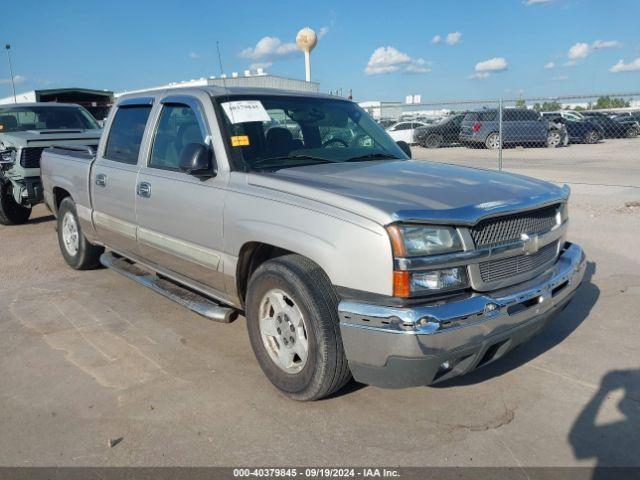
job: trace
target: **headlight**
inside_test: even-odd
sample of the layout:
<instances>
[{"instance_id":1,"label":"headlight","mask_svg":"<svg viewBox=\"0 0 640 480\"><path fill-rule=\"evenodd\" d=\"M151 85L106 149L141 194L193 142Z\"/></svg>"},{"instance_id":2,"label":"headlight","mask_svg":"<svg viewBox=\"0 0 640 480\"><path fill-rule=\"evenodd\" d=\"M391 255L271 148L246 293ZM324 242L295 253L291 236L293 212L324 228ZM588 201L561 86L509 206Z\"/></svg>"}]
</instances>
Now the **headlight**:
<instances>
[{"instance_id":1,"label":"headlight","mask_svg":"<svg viewBox=\"0 0 640 480\"><path fill-rule=\"evenodd\" d=\"M15 161L16 155L16 151L13 149L7 149L5 150L0 150L0 164L7 164L12 165Z\"/></svg>"},{"instance_id":2,"label":"headlight","mask_svg":"<svg viewBox=\"0 0 640 480\"><path fill-rule=\"evenodd\" d=\"M412 273L410 277L410 289L412 293L421 292L445 291L467 287L468 282L465 267L456 267L447 269Z\"/></svg>"},{"instance_id":3,"label":"headlight","mask_svg":"<svg viewBox=\"0 0 640 480\"><path fill-rule=\"evenodd\" d=\"M559 224L563 223L569 219L569 208L568 201L566 201L560 205L558 213L559 215L559 220L560 220Z\"/></svg>"},{"instance_id":4,"label":"headlight","mask_svg":"<svg viewBox=\"0 0 640 480\"><path fill-rule=\"evenodd\" d=\"M387 227L392 243L395 257L406 257L432 255L462 251L463 250L461 241L456 229L450 227L434 226L426 226L414 224L395 224Z\"/></svg>"}]
</instances>

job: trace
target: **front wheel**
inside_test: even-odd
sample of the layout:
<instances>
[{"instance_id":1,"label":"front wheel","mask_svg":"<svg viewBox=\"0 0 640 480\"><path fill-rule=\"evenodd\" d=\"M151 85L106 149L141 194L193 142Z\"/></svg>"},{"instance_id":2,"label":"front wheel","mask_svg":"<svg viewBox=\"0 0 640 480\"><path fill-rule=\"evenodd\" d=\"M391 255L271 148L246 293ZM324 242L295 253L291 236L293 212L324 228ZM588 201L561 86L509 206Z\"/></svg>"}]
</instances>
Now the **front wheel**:
<instances>
[{"instance_id":1,"label":"front wheel","mask_svg":"<svg viewBox=\"0 0 640 480\"><path fill-rule=\"evenodd\" d=\"M561 145L562 141L563 140L562 135L559 131L555 130L553 130L548 133L546 145L550 148L555 148Z\"/></svg>"},{"instance_id":2,"label":"front wheel","mask_svg":"<svg viewBox=\"0 0 640 480\"><path fill-rule=\"evenodd\" d=\"M31 214L31 208L26 207L19 204L15 201L13 194L13 184L9 181L0 180L0 224L5 225L17 225L27 223Z\"/></svg>"},{"instance_id":3,"label":"front wheel","mask_svg":"<svg viewBox=\"0 0 640 480\"><path fill-rule=\"evenodd\" d=\"M71 198L67 196L60 204L58 211L58 223L57 227L59 244L61 252L67 264L74 269L79 270L84 270L94 268L99 265L99 257L104 252L104 248L91 244L86 238L82 232L78 219L75 204Z\"/></svg>"},{"instance_id":4,"label":"front wheel","mask_svg":"<svg viewBox=\"0 0 640 480\"><path fill-rule=\"evenodd\" d=\"M443 138L441 135L435 134L429 134L423 142L423 146L427 148L439 148L442 146L443 142Z\"/></svg>"},{"instance_id":5,"label":"front wheel","mask_svg":"<svg viewBox=\"0 0 640 480\"><path fill-rule=\"evenodd\" d=\"M246 308L247 327L252 347L262 370L275 387L290 398L302 401L316 400L328 396L343 387L351 377L340 336L338 313L338 298L326 274L317 264L300 255L286 255L263 263L252 275L247 291Z\"/></svg>"},{"instance_id":6,"label":"front wheel","mask_svg":"<svg viewBox=\"0 0 640 480\"><path fill-rule=\"evenodd\" d=\"M632 126L627 132L626 138L636 138L640 133L637 128L633 128Z\"/></svg>"}]
</instances>

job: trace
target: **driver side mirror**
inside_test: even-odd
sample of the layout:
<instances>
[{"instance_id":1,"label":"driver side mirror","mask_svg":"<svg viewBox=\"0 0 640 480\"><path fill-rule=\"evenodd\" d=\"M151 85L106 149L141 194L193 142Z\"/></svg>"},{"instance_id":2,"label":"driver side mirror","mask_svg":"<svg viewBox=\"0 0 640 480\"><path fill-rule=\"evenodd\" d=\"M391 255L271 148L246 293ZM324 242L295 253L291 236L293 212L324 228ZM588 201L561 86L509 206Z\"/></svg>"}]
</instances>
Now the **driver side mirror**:
<instances>
[{"instance_id":1,"label":"driver side mirror","mask_svg":"<svg viewBox=\"0 0 640 480\"><path fill-rule=\"evenodd\" d=\"M190 175L203 178L210 177L215 177L217 174L217 167L211 150L206 145L199 143L188 143L183 149L181 153L179 167L181 171Z\"/></svg>"},{"instance_id":2,"label":"driver side mirror","mask_svg":"<svg viewBox=\"0 0 640 480\"><path fill-rule=\"evenodd\" d=\"M412 158L412 154L411 149L408 143L404 141L397 141L396 143L398 146L408 157L410 159Z\"/></svg>"}]
</instances>

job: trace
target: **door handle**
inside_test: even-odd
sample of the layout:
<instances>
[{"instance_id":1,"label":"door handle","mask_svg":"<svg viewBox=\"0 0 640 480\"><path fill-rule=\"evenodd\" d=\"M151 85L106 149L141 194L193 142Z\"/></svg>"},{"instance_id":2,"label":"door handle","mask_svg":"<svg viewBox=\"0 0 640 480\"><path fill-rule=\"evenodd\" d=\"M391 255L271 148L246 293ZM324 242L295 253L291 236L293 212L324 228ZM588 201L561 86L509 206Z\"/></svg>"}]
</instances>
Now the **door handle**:
<instances>
[{"instance_id":1,"label":"door handle","mask_svg":"<svg viewBox=\"0 0 640 480\"><path fill-rule=\"evenodd\" d=\"M139 182L137 186L136 191L137 195L141 197L148 198L151 196L151 186L149 183L145 182Z\"/></svg>"},{"instance_id":2,"label":"door handle","mask_svg":"<svg viewBox=\"0 0 640 480\"><path fill-rule=\"evenodd\" d=\"M104 174L97 174L95 178L95 183L97 186L106 187L107 181L107 176Z\"/></svg>"}]
</instances>

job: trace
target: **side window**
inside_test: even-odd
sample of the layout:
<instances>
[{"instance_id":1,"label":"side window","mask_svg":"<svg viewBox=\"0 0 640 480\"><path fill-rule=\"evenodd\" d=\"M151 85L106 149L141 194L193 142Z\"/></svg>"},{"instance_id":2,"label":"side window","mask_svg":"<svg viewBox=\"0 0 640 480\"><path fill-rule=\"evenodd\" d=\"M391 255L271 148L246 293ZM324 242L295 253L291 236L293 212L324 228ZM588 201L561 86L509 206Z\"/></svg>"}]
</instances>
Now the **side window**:
<instances>
[{"instance_id":1,"label":"side window","mask_svg":"<svg viewBox=\"0 0 640 480\"><path fill-rule=\"evenodd\" d=\"M400 123L402 124L398 124L395 129L396 131L401 130L406 130L410 128L410 124L408 123Z\"/></svg>"},{"instance_id":2,"label":"side window","mask_svg":"<svg viewBox=\"0 0 640 480\"><path fill-rule=\"evenodd\" d=\"M503 110L503 121L514 121L519 120L518 116L517 115L517 111L508 109Z\"/></svg>"},{"instance_id":3,"label":"side window","mask_svg":"<svg viewBox=\"0 0 640 480\"><path fill-rule=\"evenodd\" d=\"M111 126L104 155L105 158L111 160L129 164L136 164L145 127L151 110L151 106L134 106L120 107L116 113Z\"/></svg>"},{"instance_id":4,"label":"side window","mask_svg":"<svg viewBox=\"0 0 640 480\"><path fill-rule=\"evenodd\" d=\"M525 110L524 112L523 110L524 119L528 121L538 121L540 118L539 114L534 111L529 110Z\"/></svg>"},{"instance_id":5,"label":"side window","mask_svg":"<svg viewBox=\"0 0 640 480\"><path fill-rule=\"evenodd\" d=\"M191 107L183 104L165 104L162 109L156 129L152 151L148 167L178 171L182 151L189 143L204 143L204 137L202 133L195 113Z\"/></svg>"}]
</instances>

